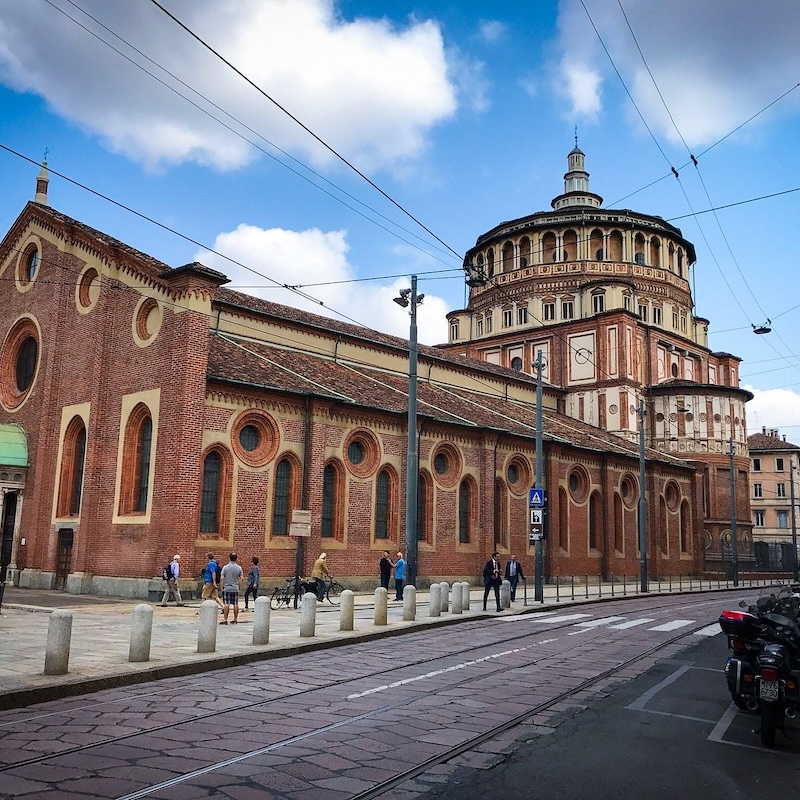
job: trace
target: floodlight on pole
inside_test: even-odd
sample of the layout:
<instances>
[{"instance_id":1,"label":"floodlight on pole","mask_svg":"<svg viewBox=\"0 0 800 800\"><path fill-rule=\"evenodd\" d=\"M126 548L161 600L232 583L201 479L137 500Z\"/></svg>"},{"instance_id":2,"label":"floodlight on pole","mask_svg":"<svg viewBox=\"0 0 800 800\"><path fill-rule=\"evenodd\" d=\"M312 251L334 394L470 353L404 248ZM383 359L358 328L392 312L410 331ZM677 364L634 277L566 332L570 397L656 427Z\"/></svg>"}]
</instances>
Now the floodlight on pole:
<instances>
[{"instance_id":1,"label":"floodlight on pole","mask_svg":"<svg viewBox=\"0 0 800 800\"><path fill-rule=\"evenodd\" d=\"M406 494L406 584L416 586L418 567L418 514L417 509L419 473L418 468L417 435L417 334L416 308L425 299L423 294L417 294L417 275L411 275L411 288L401 290L398 297L392 299L403 308L410 308L410 318L408 392L408 428L407 451Z\"/></svg>"}]
</instances>

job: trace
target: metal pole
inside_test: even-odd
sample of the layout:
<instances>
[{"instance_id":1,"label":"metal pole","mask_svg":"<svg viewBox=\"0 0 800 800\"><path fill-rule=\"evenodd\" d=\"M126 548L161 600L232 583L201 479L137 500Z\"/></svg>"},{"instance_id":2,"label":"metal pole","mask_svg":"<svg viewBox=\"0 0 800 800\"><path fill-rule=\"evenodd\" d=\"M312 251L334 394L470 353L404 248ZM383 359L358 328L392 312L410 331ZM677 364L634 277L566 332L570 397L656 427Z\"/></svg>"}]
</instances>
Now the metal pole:
<instances>
[{"instance_id":1,"label":"metal pole","mask_svg":"<svg viewBox=\"0 0 800 800\"><path fill-rule=\"evenodd\" d=\"M647 559L646 508L645 485L646 472L645 467L645 449L644 426L645 407L643 398L636 411L639 417L639 517L638 531L640 555L640 591L644 593L648 592Z\"/></svg>"},{"instance_id":2,"label":"metal pole","mask_svg":"<svg viewBox=\"0 0 800 800\"><path fill-rule=\"evenodd\" d=\"M407 448L406 501L406 516L407 584L417 586L418 560L417 502L418 488L417 417L417 329L416 310L418 301L417 294L417 275L411 275L410 312L411 316L409 346L408 433Z\"/></svg>"},{"instance_id":3,"label":"metal pole","mask_svg":"<svg viewBox=\"0 0 800 800\"><path fill-rule=\"evenodd\" d=\"M796 515L795 500L794 475L795 465L792 454L790 457L790 487L791 509L791 518L793 565L793 580L798 581L798 564L797 541Z\"/></svg>"},{"instance_id":4,"label":"metal pole","mask_svg":"<svg viewBox=\"0 0 800 800\"><path fill-rule=\"evenodd\" d=\"M536 418L535 441L536 446L535 463L535 488L544 489L543 479L542 438L542 351L538 350L535 364L537 373L536 396ZM541 536L535 542L535 601L543 602L543 541ZM544 530L543 526L542 535Z\"/></svg>"},{"instance_id":5,"label":"metal pole","mask_svg":"<svg viewBox=\"0 0 800 800\"><path fill-rule=\"evenodd\" d=\"M735 486L734 447L734 440L730 437L729 444L730 468L731 513L732 562L733 568L733 579L734 587L738 587L739 580L737 521Z\"/></svg>"}]
</instances>

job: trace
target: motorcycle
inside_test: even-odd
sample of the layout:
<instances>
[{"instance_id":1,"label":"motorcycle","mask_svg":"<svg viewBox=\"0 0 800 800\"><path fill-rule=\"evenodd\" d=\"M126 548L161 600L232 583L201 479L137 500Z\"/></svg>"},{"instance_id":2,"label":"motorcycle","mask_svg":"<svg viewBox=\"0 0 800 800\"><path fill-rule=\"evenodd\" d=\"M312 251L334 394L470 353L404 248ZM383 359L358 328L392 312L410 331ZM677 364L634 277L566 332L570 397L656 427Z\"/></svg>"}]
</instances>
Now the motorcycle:
<instances>
[{"instance_id":1,"label":"motorcycle","mask_svg":"<svg viewBox=\"0 0 800 800\"><path fill-rule=\"evenodd\" d=\"M733 701L738 707L752 711L760 710L761 724L760 734L762 743L768 747L774 747L777 728L785 732L784 718L795 719L800 705L800 584L781 586L777 593L771 591L759 597L754 605L748 606L743 600L739 605L748 611L724 611L718 622L728 638L728 644L732 652L727 662L725 671L728 687Z\"/></svg>"}]
</instances>

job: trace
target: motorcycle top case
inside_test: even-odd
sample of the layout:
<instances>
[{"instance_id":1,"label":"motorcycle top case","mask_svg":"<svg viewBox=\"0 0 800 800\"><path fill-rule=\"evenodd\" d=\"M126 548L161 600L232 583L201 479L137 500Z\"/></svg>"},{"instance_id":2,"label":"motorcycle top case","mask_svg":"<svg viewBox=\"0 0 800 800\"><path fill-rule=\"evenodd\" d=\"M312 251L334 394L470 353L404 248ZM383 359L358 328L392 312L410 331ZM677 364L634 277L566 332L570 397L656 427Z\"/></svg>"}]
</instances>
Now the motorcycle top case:
<instances>
[{"instance_id":1,"label":"motorcycle top case","mask_svg":"<svg viewBox=\"0 0 800 800\"><path fill-rule=\"evenodd\" d=\"M719 623L722 630L726 634L746 639L754 639L759 637L763 631L763 625L755 615L746 612L729 610L722 613L719 618Z\"/></svg>"}]
</instances>

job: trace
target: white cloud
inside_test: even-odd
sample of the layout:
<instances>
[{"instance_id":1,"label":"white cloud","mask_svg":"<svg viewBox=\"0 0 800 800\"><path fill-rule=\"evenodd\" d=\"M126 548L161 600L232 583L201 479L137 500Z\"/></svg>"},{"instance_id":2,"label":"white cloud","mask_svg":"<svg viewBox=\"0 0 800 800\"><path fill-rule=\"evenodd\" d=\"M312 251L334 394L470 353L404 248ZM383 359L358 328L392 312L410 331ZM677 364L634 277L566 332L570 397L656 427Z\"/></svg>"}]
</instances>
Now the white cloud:
<instances>
[{"instance_id":1,"label":"white cloud","mask_svg":"<svg viewBox=\"0 0 800 800\"><path fill-rule=\"evenodd\" d=\"M690 146L712 143L795 85L800 68L800 49L796 48L800 11L797 0L727 0L724 4L691 0L671 0L668 4L647 0L626 0L624 17L619 5L605 0L584 0L595 27L649 126L660 137L680 141L648 72L649 67L680 131ZM642 126L579 0L561 0L559 11L560 86L574 113L594 113L590 100L591 82L576 80L576 65L583 64L586 74L597 73L624 98L626 116L637 126ZM787 108L800 108L800 97L790 96L774 110L783 114ZM598 84L595 99L599 102L601 88ZM648 62L645 67L639 48Z\"/></svg>"},{"instance_id":2,"label":"white cloud","mask_svg":"<svg viewBox=\"0 0 800 800\"><path fill-rule=\"evenodd\" d=\"M595 117L601 109L601 79L599 74L585 64L579 62L562 65L562 72L566 86L566 90L571 102L571 116Z\"/></svg>"},{"instance_id":3,"label":"white cloud","mask_svg":"<svg viewBox=\"0 0 800 800\"><path fill-rule=\"evenodd\" d=\"M775 428L786 434L788 440L800 443L800 394L785 388L762 390L747 385L743 387L754 394L754 399L747 403L747 426L748 434L760 432L762 427ZM782 429L791 427L793 429L784 431Z\"/></svg>"},{"instance_id":4,"label":"white cloud","mask_svg":"<svg viewBox=\"0 0 800 800\"><path fill-rule=\"evenodd\" d=\"M265 229L242 223L234 231L219 233L212 248L217 252L201 251L194 256L196 260L227 275L231 281L228 287L272 301L342 320L336 312L346 314L345 322L355 322L380 331L408 339L410 328L409 313L393 302L400 290L409 286L409 280L399 278L389 283L369 282L350 282L356 275L347 258L348 248L345 231ZM421 343L436 344L447 340L446 316L449 307L444 300L425 292L426 296L417 313L418 338ZM287 289L277 288L276 284L306 287L300 290L314 299L309 299ZM267 281L263 276L269 276L274 282Z\"/></svg>"},{"instance_id":5,"label":"white cloud","mask_svg":"<svg viewBox=\"0 0 800 800\"><path fill-rule=\"evenodd\" d=\"M490 44L496 43L504 37L508 29L505 24L497 20L481 20L479 23L478 34L480 39L484 42Z\"/></svg>"},{"instance_id":6,"label":"white cloud","mask_svg":"<svg viewBox=\"0 0 800 800\"><path fill-rule=\"evenodd\" d=\"M359 19L344 21L336 14L334 0L228 0L223 4L209 0L176 0L168 6L177 17L322 138L365 171L392 168L423 153L429 129L456 113L456 90L448 76L448 64L441 32L434 21L413 21L401 29L384 20ZM0 79L14 89L42 95L56 112L103 138L110 148L153 167L192 160L225 171L246 165L257 153L246 143L149 77L42 0L0 0ZM335 157L150 3L120 5L102 0L84 0L81 6L125 40L243 122L287 150L317 166L330 164ZM141 64L145 60L66 2L63 10ZM146 67L174 86L176 82L149 63ZM192 94L192 100L207 108L204 98Z\"/></svg>"}]
</instances>

